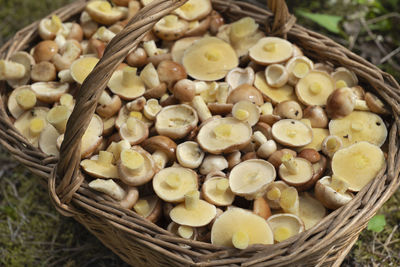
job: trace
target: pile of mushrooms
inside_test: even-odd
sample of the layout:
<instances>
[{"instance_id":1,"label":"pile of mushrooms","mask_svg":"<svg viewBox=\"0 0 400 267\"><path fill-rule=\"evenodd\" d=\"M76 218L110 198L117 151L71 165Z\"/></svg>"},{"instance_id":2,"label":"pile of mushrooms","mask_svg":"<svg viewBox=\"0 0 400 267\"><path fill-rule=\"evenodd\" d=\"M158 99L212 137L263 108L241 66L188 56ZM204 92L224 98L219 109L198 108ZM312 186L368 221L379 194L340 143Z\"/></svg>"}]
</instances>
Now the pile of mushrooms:
<instances>
[{"instance_id":1,"label":"pile of mushrooms","mask_svg":"<svg viewBox=\"0 0 400 267\"><path fill-rule=\"evenodd\" d=\"M229 24L212 7L210 0L191 0L160 21L112 75L107 87L102 94L95 114L82 139L81 154L81 168L91 189L97 191L148 220L166 227L173 235L223 246L244 249L253 244L271 244L284 241L314 226L330 212L346 204L385 167L385 155L381 148L387 140L386 116L390 114L378 96L364 90L353 71L342 67L335 68L327 62L314 63L294 44L281 38L266 36L253 18L246 17ZM38 31L42 39L28 52L17 52L8 59L0 61L0 80L5 80L9 86L8 111L16 129L35 147L39 147L46 154L57 156L80 86L102 56L108 43L140 9L151 1L115 1L113 6L107 1L89 1L79 21L63 22L55 15L40 22Z\"/></svg>"}]
</instances>

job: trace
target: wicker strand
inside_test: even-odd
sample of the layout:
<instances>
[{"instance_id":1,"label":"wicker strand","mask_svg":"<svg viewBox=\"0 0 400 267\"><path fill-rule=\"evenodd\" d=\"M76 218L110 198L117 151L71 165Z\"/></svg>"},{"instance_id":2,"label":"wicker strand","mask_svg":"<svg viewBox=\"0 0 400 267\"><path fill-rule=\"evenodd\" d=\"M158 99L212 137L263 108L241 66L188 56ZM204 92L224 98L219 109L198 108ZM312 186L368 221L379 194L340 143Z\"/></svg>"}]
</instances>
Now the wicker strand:
<instances>
[{"instance_id":1,"label":"wicker strand","mask_svg":"<svg viewBox=\"0 0 400 267\"><path fill-rule=\"evenodd\" d=\"M274 16L267 19L266 28L266 32L271 35L276 36L280 36L286 39L288 31L295 25L296 21L296 17L290 14L287 6L285 0L267 0L268 8L273 12Z\"/></svg>"}]
</instances>

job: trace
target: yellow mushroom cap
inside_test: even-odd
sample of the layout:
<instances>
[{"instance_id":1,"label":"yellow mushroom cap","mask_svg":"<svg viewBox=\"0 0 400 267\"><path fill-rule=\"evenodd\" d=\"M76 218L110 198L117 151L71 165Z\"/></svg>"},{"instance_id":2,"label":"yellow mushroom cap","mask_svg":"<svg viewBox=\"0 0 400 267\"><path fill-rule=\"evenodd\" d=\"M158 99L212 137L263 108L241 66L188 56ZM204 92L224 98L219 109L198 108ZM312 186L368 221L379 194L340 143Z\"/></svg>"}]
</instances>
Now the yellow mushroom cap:
<instances>
[{"instance_id":1,"label":"yellow mushroom cap","mask_svg":"<svg viewBox=\"0 0 400 267\"><path fill-rule=\"evenodd\" d=\"M249 49L249 54L250 58L259 64L266 65L283 62L287 60L292 57L294 49L292 44L286 40L280 38L274 37L264 37L259 40L256 44Z\"/></svg>"},{"instance_id":2,"label":"yellow mushroom cap","mask_svg":"<svg viewBox=\"0 0 400 267\"><path fill-rule=\"evenodd\" d=\"M296 94L299 99L303 104L312 106L314 105L318 105L322 106L326 105L329 95L335 90L335 86L334 81L330 75L325 72L321 71L316 71L314 70L309 72L306 76L299 80L296 86Z\"/></svg>"},{"instance_id":3,"label":"yellow mushroom cap","mask_svg":"<svg viewBox=\"0 0 400 267\"><path fill-rule=\"evenodd\" d=\"M81 58L76 60L71 64L70 69L72 78L79 84L82 84L83 82L91 72L97 63L98 63L99 59L94 57L83 57Z\"/></svg>"},{"instance_id":4,"label":"yellow mushroom cap","mask_svg":"<svg viewBox=\"0 0 400 267\"><path fill-rule=\"evenodd\" d=\"M275 140L281 144L293 147L298 147L308 145L313 139L313 133L311 127L300 121L296 120L289 119L285 119L277 122L272 126L272 134Z\"/></svg>"}]
</instances>

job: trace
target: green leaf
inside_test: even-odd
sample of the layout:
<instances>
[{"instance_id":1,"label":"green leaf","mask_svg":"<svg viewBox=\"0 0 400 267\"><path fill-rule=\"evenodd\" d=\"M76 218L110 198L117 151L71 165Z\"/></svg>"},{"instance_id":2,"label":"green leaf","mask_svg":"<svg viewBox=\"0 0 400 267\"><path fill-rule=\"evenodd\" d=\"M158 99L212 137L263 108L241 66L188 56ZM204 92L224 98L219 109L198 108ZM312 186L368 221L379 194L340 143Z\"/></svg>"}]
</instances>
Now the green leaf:
<instances>
[{"instance_id":1,"label":"green leaf","mask_svg":"<svg viewBox=\"0 0 400 267\"><path fill-rule=\"evenodd\" d=\"M309 19L323 27L332 32L338 34L340 33L339 23L343 18L342 16L330 15L324 14L312 13L302 10L296 10L296 14L304 17Z\"/></svg>"},{"instance_id":2,"label":"green leaf","mask_svg":"<svg viewBox=\"0 0 400 267\"><path fill-rule=\"evenodd\" d=\"M376 216L372 217L368 224L367 229L374 232L378 233L382 231L384 228L386 224L385 216L383 215L374 215Z\"/></svg>"}]
</instances>

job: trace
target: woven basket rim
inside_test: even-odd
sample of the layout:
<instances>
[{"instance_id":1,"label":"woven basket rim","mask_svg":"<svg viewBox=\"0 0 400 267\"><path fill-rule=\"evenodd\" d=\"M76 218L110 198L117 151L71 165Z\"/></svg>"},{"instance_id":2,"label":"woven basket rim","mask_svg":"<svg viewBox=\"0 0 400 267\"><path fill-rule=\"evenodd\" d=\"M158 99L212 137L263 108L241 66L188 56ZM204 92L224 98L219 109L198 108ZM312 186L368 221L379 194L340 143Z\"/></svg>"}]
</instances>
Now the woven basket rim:
<instances>
[{"instance_id":1,"label":"woven basket rim","mask_svg":"<svg viewBox=\"0 0 400 267\"><path fill-rule=\"evenodd\" d=\"M373 84L372 89L382 97L392 108L394 120L388 136L389 140L389 146L387 166L371 183L358 193L351 205L347 205L333 212L311 230L278 244L265 246L255 245L240 253L234 249L227 249L205 243L189 241L172 236L165 230L155 224L149 223L132 211L125 210L113 203L107 198L90 190L84 182L84 175L77 175L78 178L69 185L69 189L76 188L72 195L72 206L57 199L52 198L58 211L65 215L72 215L82 222L84 217L89 215L101 217L110 222L114 227L131 234L148 242L158 240L154 246L146 244L147 247L152 247L159 250L158 246L163 248L162 253L183 264L219 265L243 263L244 266L256 266L265 262L279 264L290 261L287 257L292 257L294 261L311 254L300 248L305 242L316 244L331 241L349 243L349 239L354 239L365 226L369 218L373 216L381 205L393 194L400 184L398 177L400 170L400 158L398 154L396 137L399 133L400 125L399 115L400 87L393 77L326 37L295 24L287 33L288 39L299 40L302 47L305 43L312 49L320 48L321 43L327 48L322 53L334 62L345 62L349 68L365 81ZM55 175L54 167L58 160L54 157L49 157L30 145L15 129L7 115L3 99L0 102L0 143L19 161L25 165L33 172L47 179ZM246 15L249 9L256 21L264 23L265 16L269 17L273 14L248 3L239 3L232 1L213 0L214 6L220 7L219 11L232 15ZM15 51L23 49L37 36L36 30L38 22L34 22L20 31L0 49L0 58L7 58ZM64 20L78 14L84 7L86 0L80 0L53 12L57 14ZM178 248L177 243L190 245L195 249L191 252ZM326 255L325 262L334 261L327 256L336 252L330 248L325 251ZM169 242L177 253L166 251ZM50 187L56 187L56 179L49 179ZM358 215L353 214L356 206L362 210ZM0 87L4 94L5 88L4 82ZM137 234L138 229L142 230L144 234ZM270 255L277 253L276 260ZM343 221L348 222L348 226L343 226ZM319 248L310 248L311 251Z\"/></svg>"}]
</instances>

